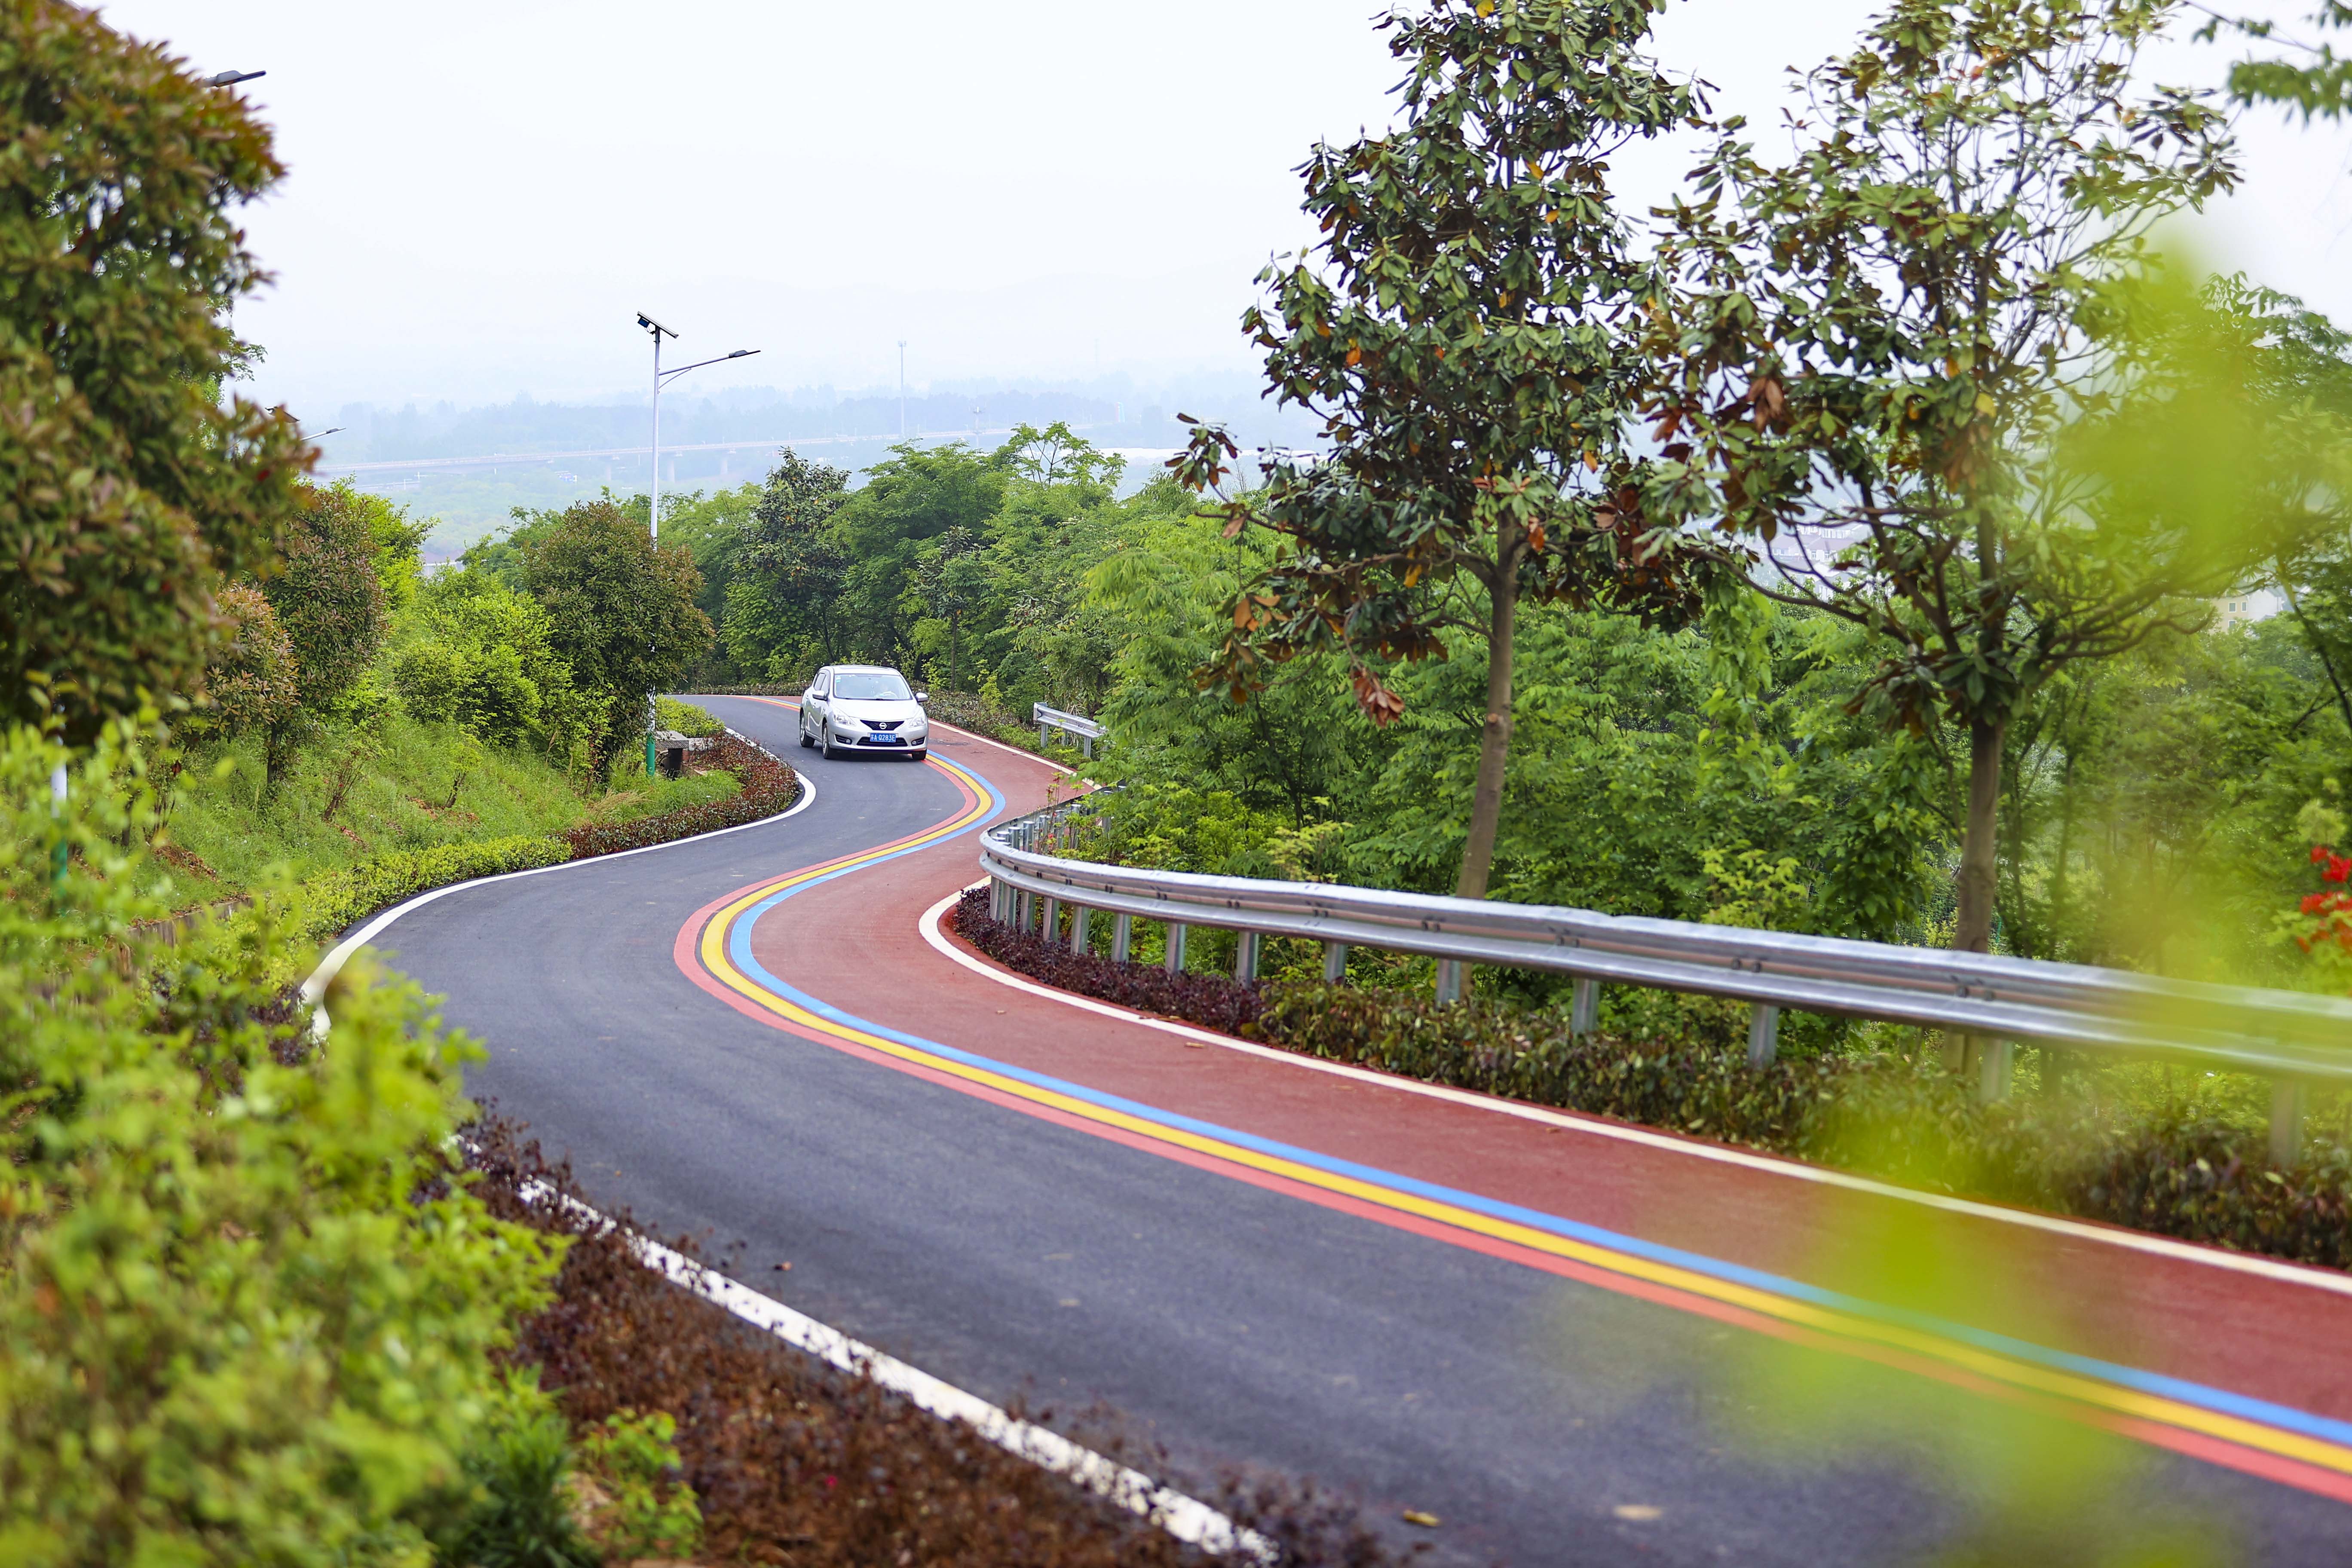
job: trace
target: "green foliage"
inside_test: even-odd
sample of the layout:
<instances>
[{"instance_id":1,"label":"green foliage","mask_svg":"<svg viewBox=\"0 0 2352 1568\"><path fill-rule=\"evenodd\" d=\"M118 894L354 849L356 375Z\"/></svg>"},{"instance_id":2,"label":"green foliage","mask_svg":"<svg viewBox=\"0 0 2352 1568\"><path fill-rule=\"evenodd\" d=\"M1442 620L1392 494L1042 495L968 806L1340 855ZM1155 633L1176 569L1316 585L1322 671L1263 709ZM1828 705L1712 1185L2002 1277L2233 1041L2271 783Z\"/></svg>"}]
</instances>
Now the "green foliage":
<instances>
[{"instance_id":1,"label":"green foliage","mask_svg":"<svg viewBox=\"0 0 2352 1568\"><path fill-rule=\"evenodd\" d=\"M751 482L708 494L698 489L686 494L664 494L660 537L664 544L686 547L701 578L695 602L716 627L723 623L730 589L751 536L754 514L761 498L762 486Z\"/></svg>"},{"instance_id":2,"label":"green foliage","mask_svg":"<svg viewBox=\"0 0 2352 1568\"><path fill-rule=\"evenodd\" d=\"M294 649L266 597L257 588L230 583L220 589L215 603L228 627L226 640L216 649L205 672L204 693L210 704L193 712L183 726L192 739L202 740L266 732L289 719L299 698Z\"/></svg>"},{"instance_id":3,"label":"green foliage","mask_svg":"<svg viewBox=\"0 0 2352 1568\"><path fill-rule=\"evenodd\" d=\"M520 575L523 588L549 614L552 651L568 666L586 701L586 731L592 773L602 780L629 739L644 732L648 695L673 684L702 658L714 637L709 619L693 603L700 581L689 553L682 548L654 549L644 524L610 500L581 503L520 531Z\"/></svg>"},{"instance_id":4,"label":"green foliage","mask_svg":"<svg viewBox=\"0 0 2352 1568\"><path fill-rule=\"evenodd\" d=\"M441 1030L422 994L355 961L330 989L334 1048L313 1053L304 1020L281 1001L288 964L308 950L265 906L234 923L199 921L165 949L140 940L136 923L166 913L169 880L144 849L157 822L138 746L128 729L104 732L73 772L73 795L61 811L50 800L47 775L64 754L17 729L0 750L0 998L17 1023L3 1042L8 1158L0 1161L0 1556L12 1563L421 1563L426 1525L459 1478L458 1455L496 1394L490 1363L519 1315L541 1302L560 1249L542 1237L489 1217L446 1163L447 1141L464 1114L458 1070L473 1051ZM52 845L69 847L68 874L52 891Z\"/></svg>"},{"instance_id":5,"label":"green foliage","mask_svg":"<svg viewBox=\"0 0 2352 1568\"><path fill-rule=\"evenodd\" d=\"M845 583L848 556L831 533L830 521L846 498L847 472L804 459L788 448L761 487L726 592L723 623L726 649L735 669L777 681L803 679L823 665L845 656L844 613L839 599Z\"/></svg>"},{"instance_id":6,"label":"green foliage","mask_svg":"<svg viewBox=\"0 0 2352 1568\"><path fill-rule=\"evenodd\" d=\"M711 737L724 732L725 726L704 708L663 695L656 700L656 723L659 728L690 737Z\"/></svg>"},{"instance_id":7,"label":"green foliage","mask_svg":"<svg viewBox=\"0 0 2352 1568\"><path fill-rule=\"evenodd\" d=\"M472 1490L469 1505L437 1541L437 1560L455 1568L600 1568L604 1559L572 1516L572 1456L567 1422L531 1374L509 1377L462 1460Z\"/></svg>"},{"instance_id":8,"label":"green foliage","mask_svg":"<svg viewBox=\"0 0 2352 1568\"><path fill-rule=\"evenodd\" d=\"M341 714L344 699L359 685L383 646L389 624L384 590L376 574L379 521L397 533L399 525L382 499L361 494L345 482L325 489L306 489L304 507L287 536L282 559L261 586L292 649L297 700L293 708L270 725L267 732L265 783L275 788L291 765L297 742L323 719Z\"/></svg>"},{"instance_id":9,"label":"green foliage","mask_svg":"<svg viewBox=\"0 0 2352 1568\"><path fill-rule=\"evenodd\" d=\"M2227 85L2231 101L2239 106L2276 105L2296 111L2305 123L2316 117L2337 121L2352 110L2352 60L2337 55L2331 45L2278 33L2277 22L2267 18L2232 18L2207 7L2208 20L2195 37L2208 42L2226 31L2249 39L2284 43L2290 53L2239 61L2231 68ZM2352 6L2344 0L2321 0L2303 26L2314 33L2352 26Z\"/></svg>"},{"instance_id":10,"label":"green foliage","mask_svg":"<svg viewBox=\"0 0 2352 1568\"><path fill-rule=\"evenodd\" d=\"M263 279L232 216L279 177L267 132L231 92L208 87L155 46L135 46L87 10L54 0L20 0L0 35L0 240L8 286L0 294L0 536L12 566L0 603L0 680L13 721L56 724L77 745L91 742L110 718L197 688L215 640L213 594L222 578L262 570L292 517L307 451L290 416L218 392L248 353L227 328L233 307Z\"/></svg>"},{"instance_id":11,"label":"green foliage","mask_svg":"<svg viewBox=\"0 0 2352 1568\"><path fill-rule=\"evenodd\" d=\"M1510 747L1517 606L1521 599L1611 605L1670 618L1696 611L1686 531L1644 519L1634 507L1648 463L1625 436L1648 366L1618 320L1659 290L1653 267L1635 258L1607 192L1608 158L1630 141L1664 133L1693 112L1694 92L1639 53L1656 0L1455 0L1383 19L1392 54L1406 64L1401 129L1340 148L1317 146L1304 167L1307 211L1325 234L1316 252L1261 274L1273 298L1244 313L1244 329L1265 351L1271 391L1322 413L1330 450L1309 460L1276 459L1261 493L1224 504L1227 534L1262 526L1288 542L1229 605L1230 626L1204 676L1243 700L1265 682L1266 667L1311 651L1343 657L1360 707L1377 724L1393 721L1408 704L1380 675L1384 661L1446 658L1465 637L1486 640L1486 687L1481 756L1456 891L1482 897L1488 883ZM1188 485L1214 489L1236 448L1221 429L1203 427L1180 467Z\"/></svg>"},{"instance_id":12,"label":"green foliage","mask_svg":"<svg viewBox=\"0 0 2352 1568\"><path fill-rule=\"evenodd\" d=\"M392 679L411 713L427 722L452 722L492 744L533 744L568 763L589 716L569 664L555 651L556 625L546 608L477 569L441 573L419 595L404 639L392 660Z\"/></svg>"},{"instance_id":13,"label":"green foliage","mask_svg":"<svg viewBox=\"0 0 2352 1568\"><path fill-rule=\"evenodd\" d=\"M500 838L454 842L382 855L352 866L321 872L305 881L301 910L307 930L322 933L344 929L367 915L429 889L486 876L562 863L573 858L571 847L561 836L518 836Z\"/></svg>"},{"instance_id":14,"label":"green foliage","mask_svg":"<svg viewBox=\"0 0 2352 1568\"><path fill-rule=\"evenodd\" d=\"M580 1447L583 1464L603 1485L609 1500L596 1521L604 1547L612 1558L623 1561L643 1558L688 1559L694 1554L701 1536L701 1514L693 1490L683 1483L676 1447L677 1422L667 1414L623 1411L611 1415L585 1436Z\"/></svg>"},{"instance_id":15,"label":"green foliage","mask_svg":"<svg viewBox=\"0 0 2352 1568\"><path fill-rule=\"evenodd\" d=\"M1763 547L1759 591L1866 627L1882 657L1857 701L1916 733L1948 719L1969 728L1975 787L1967 813L1956 946L1982 949L1990 938L2001 731L2024 701L2066 663L2115 656L2164 626L2194 627L2204 605L2263 559L2270 511L2257 487L2237 487L2258 425L2196 310L2170 309L2148 285L2147 237L2163 217L2231 190L2237 179L2224 117L2195 95L2160 89L2135 95L2134 63L2175 8L2166 0L1905 0L1874 21L1857 51L1811 74L1812 112L1786 163L1763 164L1734 117L1695 178L1696 204L1677 201L1664 259L1685 289L1653 317L1650 343L1667 371L1652 404L1662 456L1654 500L1663 515L1702 521ZM2208 482L2188 482L2190 452L2228 455Z\"/></svg>"}]
</instances>

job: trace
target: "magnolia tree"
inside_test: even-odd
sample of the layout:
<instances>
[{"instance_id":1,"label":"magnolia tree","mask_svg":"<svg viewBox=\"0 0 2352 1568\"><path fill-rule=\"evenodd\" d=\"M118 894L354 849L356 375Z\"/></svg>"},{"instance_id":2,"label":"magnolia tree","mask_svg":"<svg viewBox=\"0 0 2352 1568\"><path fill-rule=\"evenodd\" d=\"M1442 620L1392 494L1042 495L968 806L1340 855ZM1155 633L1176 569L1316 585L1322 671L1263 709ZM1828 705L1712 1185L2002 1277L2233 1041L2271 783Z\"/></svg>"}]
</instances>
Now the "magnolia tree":
<instances>
[{"instance_id":1,"label":"magnolia tree","mask_svg":"<svg viewBox=\"0 0 2352 1568\"><path fill-rule=\"evenodd\" d=\"M1964 734L1968 781L1954 947L1990 947L2004 731L2023 703L2066 662L2120 653L2164 626L2189 629L2265 550L2261 531L2202 479L2172 492L2146 481L2170 460L2144 436L2204 439L2215 414L2246 424L2203 351L2211 342L2190 310L2150 309L2149 232L2165 216L2228 190L2234 181L2223 114L2194 94L2137 86L2135 58L2174 14L2170 0L1903 0L1875 21L1857 52L1817 69L1788 161L1765 163L1733 119L1699 172L1695 201L1677 205L1663 258L1681 285L1653 320L1652 343L1665 374L1652 407L1661 455L1654 505L1762 547L1761 592L1864 626L1887 651L1861 700L1912 730Z\"/></svg>"},{"instance_id":2,"label":"magnolia tree","mask_svg":"<svg viewBox=\"0 0 2352 1568\"><path fill-rule=\"evenodd\" d=\"M1231 631L1202 679L1242 700L1265 685L1271 664L1315 650L1344 656L1360 709L1378 724L1398 718L1404 704L1381 676L1385 661L1446 657L1457 645L1483 643L1487 665L1479 757L1456 892L1483 898L1494 853L1512 730L1515 633L1523 601L1565 601L1675 617L1695 605L1686 537L1643 514L1643 463L1627 441L1643 365L1625 324L1659 289L1654 268L1632 255L1607 187L1608 157L1629 142L1666 132L1694 112L1693 92L1640 53L1657 0L1441 0L1424 11L1391 13L1381 23L1405 68L1401 128L1343 146L1318 145L1304 166L1305 205L1325 236L1315 249L1263 273L1269 298L1244 316L1276 395L1322 415L1328 453L1310 462L1268 454L1262 489L1222 506L1228 537L1258 527L1282 536L1271 565L1230 603ZM1173 467L1194 489L1216 489L1238 451L1221 428L1202 426Z\"/></svg>"}]
</instances>

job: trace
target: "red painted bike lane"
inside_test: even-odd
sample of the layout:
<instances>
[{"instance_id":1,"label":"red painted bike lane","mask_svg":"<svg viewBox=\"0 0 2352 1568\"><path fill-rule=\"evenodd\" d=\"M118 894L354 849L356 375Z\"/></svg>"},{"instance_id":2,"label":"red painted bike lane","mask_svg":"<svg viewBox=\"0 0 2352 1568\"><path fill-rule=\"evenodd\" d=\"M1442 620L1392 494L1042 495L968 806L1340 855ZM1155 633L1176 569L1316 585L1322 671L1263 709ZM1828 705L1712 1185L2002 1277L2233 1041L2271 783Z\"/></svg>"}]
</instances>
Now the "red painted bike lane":
<instances>
[{"instance_id":1,"label":"red painted bike lane","mask_svg":"<svg viewBox=\"0 0 2352 1568\"><path fill-rule=\"evenodd\" d=\"M975 839L968 834L803 890L753 929L752 952L768 971L862 1018L1089 1089L1317 1152L1781 1276L1865 1295L1885 1283L1879 1265L1890 1250L1942 1258L1941 1279L1901 1304L2036 1343L2332 1417L2352 1419L2352 1294L2316 1271L2249 1272L2225 1255L2169 1256L2099 1227L2043 1228L1816 1180L1780 1161L1735 1163L1703 1156L1707 1145L1610 1138L1599 1118L1513 1116L1490 1100L1470 1103L1193 1040L1002 984L940 953L920 930L926 910L977 877ZM1047 763L976 742L940 741L940 754L985 774L1015 816L1044 805L1055 771ZM858 975L854 991L831 976Z\"/></svg>"}]
</instances>

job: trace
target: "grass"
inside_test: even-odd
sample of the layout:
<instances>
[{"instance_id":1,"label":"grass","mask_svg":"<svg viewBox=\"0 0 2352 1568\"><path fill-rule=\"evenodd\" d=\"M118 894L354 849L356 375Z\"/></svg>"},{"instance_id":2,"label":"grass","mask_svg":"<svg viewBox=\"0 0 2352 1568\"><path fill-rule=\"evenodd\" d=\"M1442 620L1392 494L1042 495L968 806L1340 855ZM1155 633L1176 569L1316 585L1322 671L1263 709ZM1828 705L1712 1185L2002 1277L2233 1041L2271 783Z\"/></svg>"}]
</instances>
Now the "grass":
<instances>
[{"instance_id":1,"label":"grass","mask_svg":"<svg viewBox=\"0 0 2352 1568\"><path fill-rule=\"evenodd\" d=\"M740 788L733 774L722 772L647 781L641 753L622 758L610 793L590 799L564 769L539 752L484 746L451 726L422 724L394 712L366 732L330 732L301 751L290 775L265 793L259 743L243 741L189 765L181 776L163 854L184 882L183 908L247 892L283 873L301 880L321 872L353 868L387 854L523 836L551 836L584 824L626 822L730 797Z\"/></svg>"}]
</instances>

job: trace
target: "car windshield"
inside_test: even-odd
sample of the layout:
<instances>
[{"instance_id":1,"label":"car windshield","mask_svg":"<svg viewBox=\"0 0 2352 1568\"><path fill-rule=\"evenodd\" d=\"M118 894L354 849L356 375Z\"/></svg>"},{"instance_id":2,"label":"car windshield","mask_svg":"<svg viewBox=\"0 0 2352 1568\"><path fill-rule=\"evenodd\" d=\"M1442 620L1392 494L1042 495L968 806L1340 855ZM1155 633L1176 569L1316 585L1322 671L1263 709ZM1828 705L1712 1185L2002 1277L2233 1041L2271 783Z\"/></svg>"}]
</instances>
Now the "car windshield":
<instances>
[{"instance_id":1,"label":"car windshield","mask_svg":"<svg viewBox=\"0 0 2352 1568\"><path fill-rule=\"evenodd\" d=\"M832 695L835 699L848 700L908 700L910 697L909 689L901 676L893 671L877 672L843 672L836 674Z\"/></svg>"}]
</instances>

